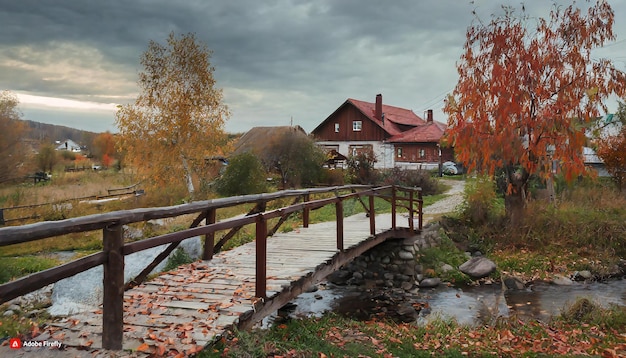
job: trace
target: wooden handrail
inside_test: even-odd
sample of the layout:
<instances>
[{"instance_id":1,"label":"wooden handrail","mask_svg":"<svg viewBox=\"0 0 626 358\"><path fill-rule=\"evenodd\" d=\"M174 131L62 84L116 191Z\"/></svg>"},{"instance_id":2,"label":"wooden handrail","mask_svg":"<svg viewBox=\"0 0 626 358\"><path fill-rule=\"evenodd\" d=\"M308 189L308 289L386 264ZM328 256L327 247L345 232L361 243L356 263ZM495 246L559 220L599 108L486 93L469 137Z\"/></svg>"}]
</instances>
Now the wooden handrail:
<instances>
[{"instance_id":1,"label":"wooden handrail","mask_svg":"<svg viewBox=\"0 0 626 358\"><path fill-rule=\"evenodd\" d=\"M0 246L27 242L75 232L103 230L103 251L51 269L40 272L0 285L0 304L7 301L99 265L104 265L103 349L121 349L123 329L124 256L169 243L170 252L176 243L191 237L205 235L205 260L213 256L215 232L255 224L257 245L256 292L257 297L266 297L266 271L268 220L275 218L284 218L292 213L302 211L303 225L308 226L309 211L331 204L335 205L337 228L337 250L343 253L343 201L356 197L366 209L370 219L370 234L375 235L375 222L374 197L385 197L381 194L391 189L392 229L396 228L396 213L399 201L409 201L405 207L409 210L411 230L415 200L418 204L419 230L422 226L422 200L421 189L394 186L374 187L358 185L336 187L304 189L217 199L161 208L145 208L119 211L51 222L44 222L13 227L0 228ZM149 238L126 244L123 243L123 225L138 222L184 215L192 213L198 214L191 227L185 230ZM216 210L246 203L262 203L246 216L216 222ZM272 200L295 196L305 201L267 211L264 204ZM332 197L310 200L312 194L335 193ZM361 199L362 195L369 197L368 208ZM409 193L409 198L397 195L397 191ZM207 221L204 226L196 226L203 220ZM338 193L347 190L352 192L345 194ZM413 196L417 192L417 201Z\"/></svg>"}]
</instances>

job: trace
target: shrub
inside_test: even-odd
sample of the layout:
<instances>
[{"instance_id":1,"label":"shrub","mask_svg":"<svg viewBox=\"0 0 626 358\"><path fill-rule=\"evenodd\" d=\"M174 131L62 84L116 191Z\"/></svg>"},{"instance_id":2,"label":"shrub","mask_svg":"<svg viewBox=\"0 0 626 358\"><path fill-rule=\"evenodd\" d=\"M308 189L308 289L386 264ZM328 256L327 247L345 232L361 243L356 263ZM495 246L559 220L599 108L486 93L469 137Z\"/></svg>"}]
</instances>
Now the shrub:
<instances>
[{"instance_id":1,"label":"shrub","mask_svg":"<svg viewBox=\"0 0 626 358\"><path fill-rule=\"evenodd\" d=\"M440 188L437 180L432 177L430 172L426 170L408 170L397 167L393 167L395 168L382 172L382 185L398 185L410 187L422 187L422 195L433 195L440 192Z\"/></svg>"},{"instance_id":2,"label":"shrub","mask_svg":"<svg viewBox=\"0 0 626 358\"><path fill-rule=\"evenodd\" d=\"M321 175L320 184L324 185L335 186L344 185L344 169L323 169Z\"/></svg>"},{"instance_id":3,"label":"shrub","mask_svg":"<svg viewBox=\"0 0 626 358\"><path fill-rule=\"evenodd\" d=\"M378 180L378 174L374 167L374 165L377 160L373 150L369 149L356 155L352 155L348 157L347 164L348 168L346 176L346 181L355 184L375 184Z\"/></svg>"},{"instance_id":4,"label":"shrub","mask_svg":"<svg viewBox=\"0 0 626 358\"><path fill-rule=\"evenodd\" d=\"M463 202L460 210L461 218L469 221L474 224L483 224L496 215L495 210L497 203L496 187L494 181L487 177L480 177L475 180L466 183Z\"/></svg>"},{"instance_id":5,"label":"shrub","mask_svg":"<svg viewBox=\"0 0 626 358\"><path fill-rule=\"evenodd\" d=\"M218 193L223 196L228 196L252 194L261 193L267 190L266 173L260 160L253 154L249 152L245 152L232 157L222 176L216 180L215 188Z\"/></svg>"}]
</instances>

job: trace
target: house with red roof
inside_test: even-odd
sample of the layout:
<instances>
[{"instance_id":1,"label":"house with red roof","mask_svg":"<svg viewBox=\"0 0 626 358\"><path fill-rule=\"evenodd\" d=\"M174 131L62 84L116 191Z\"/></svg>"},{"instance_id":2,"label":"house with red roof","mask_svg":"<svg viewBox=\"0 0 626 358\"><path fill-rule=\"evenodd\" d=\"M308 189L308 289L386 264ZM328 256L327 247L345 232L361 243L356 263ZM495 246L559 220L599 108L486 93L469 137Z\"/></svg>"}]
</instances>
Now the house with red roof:
<instances>
[{"instance_id":1,"label":"house with red roof","mask_svg":"<svg viewBox=\"0 0 626 358\"><path fill-rule=\"evenodd\" d=\"M412 110L383 104L382 95L378 94L374 103L367 102L354 99L348 99L311 132L317 143L328 151L334 151L348 157L366 151L372 151L376 157L375 167L379 169L392 168L398 166L407 169L434 169L438 167L439 162L452 161L454 157L452 148L441 148L440 143L446 129L446 124L433 120L433 110L428 110L426 119L419 117Z\"/></svg>"}]
</instances>

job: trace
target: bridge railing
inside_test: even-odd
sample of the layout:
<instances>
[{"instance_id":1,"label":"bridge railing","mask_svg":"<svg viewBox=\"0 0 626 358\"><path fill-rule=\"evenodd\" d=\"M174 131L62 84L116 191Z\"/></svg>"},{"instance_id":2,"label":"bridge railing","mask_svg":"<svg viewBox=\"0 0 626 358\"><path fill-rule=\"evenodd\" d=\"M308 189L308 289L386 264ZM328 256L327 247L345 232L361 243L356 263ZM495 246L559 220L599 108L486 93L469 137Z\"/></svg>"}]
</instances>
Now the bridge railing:
<instances>
[{"instance_id":1,"label":"bridge railing","mask_svg":"<svg viewBox=\"0 0 626 358\"><path fill-rule=\"evenodd\" d=\"M422 229L422 200L421 189L396 186L375 187L359 185L293 190L216 199L166 207L125 210L55 221L50 221L18 226L0 228L0 246L24 243L72 233L102 230L103 251L0 285L0 304L61 280L100 265L104 265L103 290L103 330L102 343L104 349L121 349L123 332L123 295L125 290L143 281L151 271L175 249L183 239L204 235L204 248L203 259L208 260L244 225L255 224L256 256L256 297L266 297L266 277L267 240L290 215L296 212L302 212L303 227L308 227L310 211L334 203L336 212L337 250L343 251L343 201L354 198L359 200L369 216L370 234L376 234L374 197L380 197L391 202L392 220L392 229L396 228L396 218L399 207L406 209L409 216L409 228L414 230L414 215L418 216L418 230ZM197 214L188 229L124 244L124 225L179 216ZM170 245L130 283L124 282L124 256L165 244ZM217 209L252 203L256 206L245 216L232 218L217 222ZM284 198L295 198L291 205L266 211L268 202ZM215 232L229 230L217 243L215 243ZM281 218L274 227L268 228L268 221L274 218ZM363 196L368 198L367 206L363 201Z\"/></svg>"}]
</instances>

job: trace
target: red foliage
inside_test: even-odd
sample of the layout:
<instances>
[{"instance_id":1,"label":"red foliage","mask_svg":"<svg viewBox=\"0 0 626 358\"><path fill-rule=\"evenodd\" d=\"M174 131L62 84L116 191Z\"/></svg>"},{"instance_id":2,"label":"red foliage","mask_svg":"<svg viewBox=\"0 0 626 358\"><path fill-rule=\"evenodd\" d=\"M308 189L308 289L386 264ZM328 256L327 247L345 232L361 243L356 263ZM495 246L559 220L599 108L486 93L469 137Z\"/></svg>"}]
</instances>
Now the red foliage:
<instances>
[{"instance_id":1,"label":"red foliage","mask_svg":"<svg viewBox=\"0 0 626 358\"><path fill-rule=\"evenodd\" d=\"M542 18L530 21L523 8L521 16L515 15L513 7L504 7L506 13L488 23L478 22L468 28L464 52L458 64L459 80L453 94L449 96L444 110L449 115L450 135L458 157L468 168L491 174L498 168L511 165L518 165L529 173L541 173L542 160L549 154L562 165L566 178L571 179L584 171L582 149L586 141L585 131L589 124L607 109L602 102L614 93L621 97L626 91L626 74L616 69L609 60L590 58L592 50L615 38L613 31L614 13L607 1L599 0L584 12L573 5L565 7L555 5L548 19Z\"/></svg>"}]
</instances>

